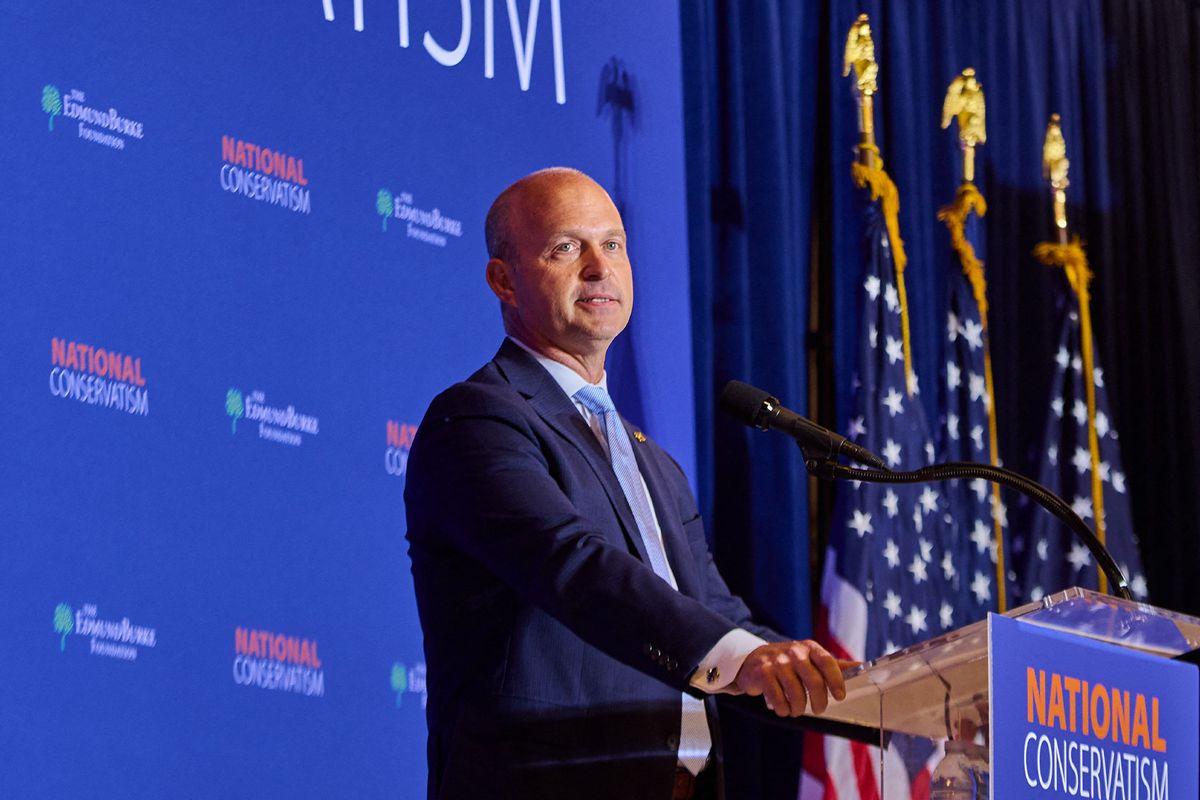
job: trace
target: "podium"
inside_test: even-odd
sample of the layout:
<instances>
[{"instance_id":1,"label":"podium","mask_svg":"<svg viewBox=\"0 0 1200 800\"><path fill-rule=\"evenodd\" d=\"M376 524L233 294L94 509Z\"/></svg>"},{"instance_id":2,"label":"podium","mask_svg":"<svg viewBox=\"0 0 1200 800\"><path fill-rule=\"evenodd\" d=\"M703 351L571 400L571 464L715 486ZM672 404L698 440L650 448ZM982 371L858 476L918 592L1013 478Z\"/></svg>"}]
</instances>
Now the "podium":
<instances>
[{"instance_id":1,"label":"podium","mask_svg":"<svg viewBox=\"0 0 1200 800\"><path fill-rule=\"evenodd\" d=\"M1009 798L1088 798L1132 800L1200 797L1200 695L1195 657L1200 645L1200 619L1076 587L887 655L847 672L847 699L831 703L822 718L858 731L878 731L877 775L883 800L896 781L886 773L901 763L884 755L899 743L917 741L929 751L934 784L932 797ZM937 782L965 773L974 790L938 794Z\"/></svg>"}]
</instances>

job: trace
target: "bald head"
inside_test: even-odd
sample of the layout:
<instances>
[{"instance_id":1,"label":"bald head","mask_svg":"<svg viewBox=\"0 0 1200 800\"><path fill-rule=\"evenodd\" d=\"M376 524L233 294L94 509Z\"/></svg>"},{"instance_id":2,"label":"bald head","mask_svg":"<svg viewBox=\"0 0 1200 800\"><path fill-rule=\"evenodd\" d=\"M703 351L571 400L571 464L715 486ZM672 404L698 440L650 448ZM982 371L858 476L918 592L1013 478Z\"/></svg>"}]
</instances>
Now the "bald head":
<instances>
[{"instance_id":1,"label":"bald head","mask_svg":"<svg viewBox=\"0 0 1200 800\"><path fill-rule=\"evenodd\" d=\"M513 244L514 234L512 228L514 218L519 215L523 198L553 190L553 187L565 179L581 178L592 182L589 176L577 169L566 167L549 167L531 173L513 183L500 193L491 206L485 219L485 238L489 259L512 260L515 256Z\"/></svg>"},{"instance_id":2,"label":"bald head","mask_svg":"<svg viewBox=\"0 0 1200 800\"><path fill-rule=\"evenodd\" d=\"M485 232L489 254L486 274L489 285L500 301L505 331L536 351L568 365L594 383L603 373L604 354L612 340L628 323L633 300L632 276L626 248L626 236L620 214L605 190L597 182L578 170L559 167L541 170L519 180L499 194L486 217Z\"/></svg>"}]
</instances>

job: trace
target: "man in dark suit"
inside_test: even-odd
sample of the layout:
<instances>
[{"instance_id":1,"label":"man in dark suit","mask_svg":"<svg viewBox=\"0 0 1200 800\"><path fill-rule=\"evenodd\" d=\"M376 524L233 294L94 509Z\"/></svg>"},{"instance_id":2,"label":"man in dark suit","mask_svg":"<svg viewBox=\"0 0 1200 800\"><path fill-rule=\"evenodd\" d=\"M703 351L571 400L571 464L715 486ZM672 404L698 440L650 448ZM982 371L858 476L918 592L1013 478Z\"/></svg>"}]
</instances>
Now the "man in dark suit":
<instances>
[{"instance_id":1,"label":"man in dark suit","mask_svg":"<svg viewBox=\"0 0 1200 800\"><path fill-rule=\"evenodd\" d=\"M839 664L814 641L796 642L753 622L744 603L730 594L713 563L687 479L668 454L618 416L607 395L606 349L629 321L634 290L622 219L603 188L580 172L559 168L536 172L504 190L487 218L487 282L499 299L507 338L491 363L434 399L411 448L405 496L411 557L428 667L429 798L668 798L718 795L715 706L701 699L717 691L758 695L781 717L825 709L829 690L839 699L845 693Z\"/></svg>"}]
</instances>

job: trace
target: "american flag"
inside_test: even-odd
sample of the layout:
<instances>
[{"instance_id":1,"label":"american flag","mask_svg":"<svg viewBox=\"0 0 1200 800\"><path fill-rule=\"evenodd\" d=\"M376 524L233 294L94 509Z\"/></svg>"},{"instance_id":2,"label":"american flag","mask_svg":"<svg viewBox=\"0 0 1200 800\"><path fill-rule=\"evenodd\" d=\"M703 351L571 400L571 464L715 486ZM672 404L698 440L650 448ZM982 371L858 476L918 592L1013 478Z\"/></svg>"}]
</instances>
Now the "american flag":
<instances>
[{"instance_id":1,"label":"american flag","mask_svg":"<svg viewBox=\"0 0 1200 800\"><path fill-rule=\"evenodd\" d=\"M822 583L822 600L817 626L818 636L838 658L871 659L961 626L952 591L958 569L949 546L954 540L950 506L942 486L841 483L838 487ZM906 372L898 282L891 245L879 204L873 201L866 207L864 275L861 290L861 345L855 384L855 412L848 433L857 443L881 455L892 469L915 469L933 462L935 450L919 397L906 391ZM927 797L930 775L941 754L930 741L896 736L883 756L884 770L880 778L878 748L830 737L806 740L800 794L804 800L823 799Z\"/></svg>"},{"instance_id":2,"label":"american flag","mask_svg":"<svg viewBox=\"0 0 1200 800\"><path fill-rule=\"evenodd\" d=\"M1081 345L1082 339L1078 296L1068 288L1061 299L1062 319L1043 445L1040 451L1039 482L1072 504L1072 509L1094 530L1096 525L1092 486L1092 463L1088 432L1088 412ZM1088 550L1063 524L1041 509L1031 504L1022 508L1023 529L1029 533L1013 545L1023 551L1019 575L1023 599L1037 601L1047 594L1072 586L1097 588L1098 569ZM1095 424L1099 445L1098 473L1102 484L1106 544L1138 600L1147 598L1147 586L1133 529L1128 487L1121 463L1117 431L1113 424L1103 370L1094 354L1093 375L1095 386Z\"/></svg>"},{"instance_id":3,"label":"american flag","mask_svg":"<svg viewBox=\"0 0 1200 800\"><path fill-rule=\"evenodd\" d=\"M961 231L962 240L954 242L961 258L949 269L946 356L940 404L942 411L939 450L940 460L998 463L998 457L993 462L992 419L987 328L979 300L987 302L982 265L977 259L980 220L970 213L969 197L979 198L976 208L985 209L984 201L971 184L963 184L955 204L943 210L939 217L945 219L954 240ZM946 486L957 524L955 530L961 538L954 543L957 608L963 612L957 622L961 626L984 618L988 612L997 610L999 593L996 583L996 567L999 546L994 532L998 522L1003 532L1007 525L1007 508L989 482L981 480L949 482Z\"/></svg>"}]
</instances>

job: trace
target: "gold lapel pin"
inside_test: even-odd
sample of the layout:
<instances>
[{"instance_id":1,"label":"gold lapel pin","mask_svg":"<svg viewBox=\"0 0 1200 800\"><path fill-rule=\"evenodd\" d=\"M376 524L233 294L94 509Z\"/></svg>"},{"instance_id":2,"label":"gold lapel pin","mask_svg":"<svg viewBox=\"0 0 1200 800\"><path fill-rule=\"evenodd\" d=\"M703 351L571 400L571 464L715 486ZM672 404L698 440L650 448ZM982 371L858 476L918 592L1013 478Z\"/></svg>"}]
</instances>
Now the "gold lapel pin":
<instances>
[{"instance_id":1,"label":"gold lapel pin","mask_svg":"<svg viewBox=\"0 0 1200 800\"><path fill-rule=\"evenodd\" d=\"M634 430L633 435L636 440L640 443L645 443L646 439L645 435L639 430Z\"/></svg>"}]
</instances>

